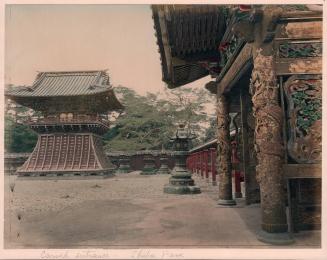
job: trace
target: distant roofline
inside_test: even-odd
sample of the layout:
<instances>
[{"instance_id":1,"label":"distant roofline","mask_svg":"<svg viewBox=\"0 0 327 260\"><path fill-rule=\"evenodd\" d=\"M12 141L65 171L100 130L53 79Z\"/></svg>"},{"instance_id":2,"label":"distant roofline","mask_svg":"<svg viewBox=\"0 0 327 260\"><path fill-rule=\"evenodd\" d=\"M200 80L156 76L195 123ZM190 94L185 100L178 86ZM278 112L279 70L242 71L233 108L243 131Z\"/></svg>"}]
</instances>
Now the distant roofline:
<instances>
[{"instance_id":1,"label":"distant roofline","mask_svg":"<svg viewBox=\"0 0 327 260\"><path fill-rule=\"evenodd\" d=\"M54 71L56 70L50 71L35 71L39 74L40 73L82 73L86 72L84 73L93 72L106 72L110 69L99 69L97 70L74 70L58 71Z\"/></svg>"}]
</instances>

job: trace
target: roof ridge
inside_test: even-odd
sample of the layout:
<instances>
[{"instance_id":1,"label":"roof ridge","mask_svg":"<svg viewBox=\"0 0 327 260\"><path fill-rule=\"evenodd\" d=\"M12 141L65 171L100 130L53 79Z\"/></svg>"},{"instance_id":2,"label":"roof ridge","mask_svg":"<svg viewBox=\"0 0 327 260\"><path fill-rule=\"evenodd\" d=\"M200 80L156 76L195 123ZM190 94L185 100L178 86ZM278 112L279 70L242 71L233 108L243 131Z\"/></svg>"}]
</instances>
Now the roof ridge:
<instances>
[{"instance_id":1,"label":"roof ridge","mask_svg":"<svg viewBox=\"0 0 327 260\"><path fill-rule=\"evenodd\" d=\"M109 69L106 69L102 70L80 70L64 71L41 71L38 73L47 74L65 74L82 73L98 73L107 72L108 70Z\"/></svg>"}]
</instances>

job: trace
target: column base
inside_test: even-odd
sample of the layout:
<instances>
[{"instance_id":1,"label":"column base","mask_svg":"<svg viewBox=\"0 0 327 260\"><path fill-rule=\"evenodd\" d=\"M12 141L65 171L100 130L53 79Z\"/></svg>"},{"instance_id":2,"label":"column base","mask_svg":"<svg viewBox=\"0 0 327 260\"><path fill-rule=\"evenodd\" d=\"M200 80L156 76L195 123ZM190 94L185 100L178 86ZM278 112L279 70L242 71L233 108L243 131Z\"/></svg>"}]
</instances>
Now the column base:
<instances>
[{"instance_id":1,"label":"column base","mask_svg":"<svg viewBox=\"0 0 327 260\"><path fill-rule=\"evenodd\" d=\"M161 168L163 167L159 168L159 171L158 169L157 174L170 174L170 172L169 168Z\"/></svg>"},{"instance_id":2,"label":"column base","mask_svg":"<svg viewBox=\"0 0 327 260\"><path fill-rule=\"evenodd\" d=\"M145 170L147 171L143 170L140 174L141 175L155 175L156 173L156 169L151 169L153 170Z\"/></svg>"},{"instance_id":3,"label":"column base","mask_svg":"<svg viewBox=\"0 0 327 260\"><path fill-rule=\"evenodd\" d=\"M275 245L288 245L294 243L294 240L290 234L291 233L286 232L280 233L271 233L261 230L257 233L257 239L262 242Z\"/></svg>"},{"instance_id":4,"label":"column base","mask_svg":"<svg viewBox=\"0 0 327 260\"><path fill-rule=\"evenodd\" d=\"M168 184L164 188L164 193L173 194L200 194L201 192L200 188L196 186L176 186Z\"/></svg>"},{"instance_id":5,"label":"column base","mask_svg":"<svg viewBox=\"0 0 327 260\"><path fill-rule=\"evenodd\" d=\"M200 188L194 185L194 181L191 176L187 171L183 172L183 171L176 173L176 167L175 170L173 174L169 179L169 184L165 185L164 188L164 193L173 194L197 194L201 193L201 192Z\"/></svg>"},{"instance_id":6,"label":"column base","mask_svg":"<svg viewBox=\"0 0 327 260\"><path fill-rule=\"evenodd\" d=\"M218 205L228 206L232 206L236 205L236 201L232 199L233 200L227 200L219 199L218 201Z\"/></svg>"}]
</instances>

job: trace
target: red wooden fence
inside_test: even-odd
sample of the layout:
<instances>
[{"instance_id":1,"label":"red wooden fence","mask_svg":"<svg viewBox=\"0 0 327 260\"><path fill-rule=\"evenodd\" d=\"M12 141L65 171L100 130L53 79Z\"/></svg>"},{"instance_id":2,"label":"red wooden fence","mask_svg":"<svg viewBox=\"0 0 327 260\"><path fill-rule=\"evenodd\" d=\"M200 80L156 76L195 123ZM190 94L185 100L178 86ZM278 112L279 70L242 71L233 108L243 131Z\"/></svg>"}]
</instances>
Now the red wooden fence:
<instances>
[{"instance_id":1,"label":"red wooden fence","mask_svg":"<svg viewBox=\"0 0 327 260\"><path fill-rule=\"evenodd\" d=\"M194 151L188 156L187 161L187 169L194 174L195 174L208 182L210 182L214 185L218 184L217 183L217 170L216 163L217 153L216 148L207 148L204 147L200 150ZM232 156L231 160L233 165L232 176L234 177L235 197L242 197L241 190L241 182L244 181L243 172L239 170L240 166L240 161L237 155L237 146L236 142L232 142Z\"/></svg>"}]
</instances>

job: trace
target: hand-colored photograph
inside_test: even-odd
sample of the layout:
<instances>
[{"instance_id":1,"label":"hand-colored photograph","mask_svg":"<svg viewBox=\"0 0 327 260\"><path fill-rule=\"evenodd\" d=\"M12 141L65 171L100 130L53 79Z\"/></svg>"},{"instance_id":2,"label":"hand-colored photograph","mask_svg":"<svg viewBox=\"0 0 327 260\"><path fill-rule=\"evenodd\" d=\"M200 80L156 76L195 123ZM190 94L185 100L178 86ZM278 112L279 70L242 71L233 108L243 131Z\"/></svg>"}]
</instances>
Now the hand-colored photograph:
<instances>
[{"instance_id":1,"label":"hand-colored photograph","mask_svg":"<svg viewBox=\"0 0 327 260\"><path fill-rule=\"evenodd\" d=\"M88 249L175 248L310 249L321 249L322 173L322 85L323 5L315 4L282 5L186 4L5 4L4 118L4 249Z\"/></svg>"}]
</instances>

